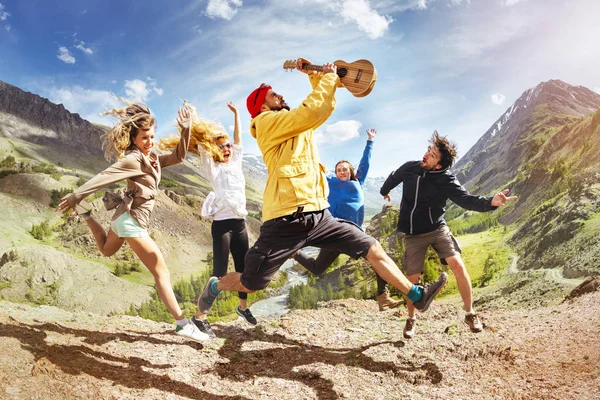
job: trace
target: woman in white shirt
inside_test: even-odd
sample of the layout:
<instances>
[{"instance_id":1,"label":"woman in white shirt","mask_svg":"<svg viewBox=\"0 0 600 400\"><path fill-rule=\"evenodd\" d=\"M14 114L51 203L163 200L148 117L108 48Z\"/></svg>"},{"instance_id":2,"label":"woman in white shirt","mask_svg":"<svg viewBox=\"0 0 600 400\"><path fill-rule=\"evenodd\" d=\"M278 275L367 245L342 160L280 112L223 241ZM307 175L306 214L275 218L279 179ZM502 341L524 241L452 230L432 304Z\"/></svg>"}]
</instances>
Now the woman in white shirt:
<instances>
[{"instance_id":1,"label":"woman in white shirt","mask_svg":"<svg viewBox=\"0 0 600 400\"><path fill-rule=\"evenodd\" d=\"M190 141L189 151L199 155L213 188L203 203L201 216L213 218L211 229L213 241L213 269L212 276L223 277L227 272L229 252L233 258L236 272L243 272L245 265L245 255L249 247L245 218L247 214L245 191L245 180L242 170L243 149L242 145L240 117L237 109L233 103L229 102L228 107L234 114L234 141L232 145L230 138L218 124L199 119L194 112ZM236 313L254 326L257 322L247 305L247 293L239 292L240 304L236 309ZM198 311L192 320L200 330L213 337L215 336L204 314ZM174 147L174 140L161 140L161 149Z\"/></svg>"}]
</instances>

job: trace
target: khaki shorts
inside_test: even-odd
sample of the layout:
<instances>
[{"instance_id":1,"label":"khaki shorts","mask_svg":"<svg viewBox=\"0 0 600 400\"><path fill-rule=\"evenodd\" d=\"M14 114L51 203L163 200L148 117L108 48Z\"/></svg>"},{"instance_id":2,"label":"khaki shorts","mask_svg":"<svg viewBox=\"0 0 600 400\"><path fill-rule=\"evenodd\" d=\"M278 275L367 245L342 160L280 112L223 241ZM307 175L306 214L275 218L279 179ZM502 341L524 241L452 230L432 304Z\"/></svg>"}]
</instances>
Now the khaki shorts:
<instances>
[{"instance_id":1,"label":"khaki shorts","mask_svg":"<svg viewBox=\"0 0 600 400\"><path fill-rule=\"evenodd\" d=\"M462 250L458 242L446 225L442 225L434 231L422 234L404 236L405 248L405 252L402 261L404 267L407 275L423 273L425 257L429 246L433 247L443 264L447 264L445 258L461 254Z\"/></svg>"}]
</instances>

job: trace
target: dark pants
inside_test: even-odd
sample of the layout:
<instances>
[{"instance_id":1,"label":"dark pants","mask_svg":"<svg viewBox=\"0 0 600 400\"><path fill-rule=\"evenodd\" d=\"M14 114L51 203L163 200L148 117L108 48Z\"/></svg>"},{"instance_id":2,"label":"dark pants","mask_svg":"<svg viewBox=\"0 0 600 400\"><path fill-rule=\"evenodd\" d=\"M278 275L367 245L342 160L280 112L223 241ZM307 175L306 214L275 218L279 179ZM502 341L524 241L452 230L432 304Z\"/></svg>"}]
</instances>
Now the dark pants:
<instances>
[{"instance_id":1,"label":"dark pants","mask_svg":"<svg viewBox=\"0 0 600 400\"><path fill-rule=\"evenodd\" d=\"M211 228L211 232L213 240L213 276L222 277L227 273L229 254L231 252L234 262L236 272L242 273L245 268L245 256L249 247L248 238L245 221L244 219L228 219L226 220L213 221ZM247 293L243 292L239 292L239 298L243 299L247 299Z\"/></svg>"},{"instance_id":2,"label":"dark pants","mask_svg":"<svg viewBox=\"0 0 600 400\"><path fill-rule=\"evenodd\" d=\"M339 252L325 249L321 249L316 259L307 255L303 251L298 251L294 258L297 262L314 275L318 276L324 273L333 263L341 253ZM387 289L387 282L381 278L378 274L376 274L377 288L377 295L383 294Z\"/></svg>"},{"instance_id":3,"label":"dark pants","mask_svg":"<svg viewBox=\"0 0 600 400\"><path fill-rule=\"evenodd\" d=\"M347 254L355 259L366 255L376 240L362 231L359 227L351 223L339 221L332 217L328 209L316 212L299 213L266 221L261 227L259 238L246 255L246 265L240 281L249 290L260 290L266 288L282 264L301 248L309 246L317 247L328 251Z\"/></svg>"}]
</instances>

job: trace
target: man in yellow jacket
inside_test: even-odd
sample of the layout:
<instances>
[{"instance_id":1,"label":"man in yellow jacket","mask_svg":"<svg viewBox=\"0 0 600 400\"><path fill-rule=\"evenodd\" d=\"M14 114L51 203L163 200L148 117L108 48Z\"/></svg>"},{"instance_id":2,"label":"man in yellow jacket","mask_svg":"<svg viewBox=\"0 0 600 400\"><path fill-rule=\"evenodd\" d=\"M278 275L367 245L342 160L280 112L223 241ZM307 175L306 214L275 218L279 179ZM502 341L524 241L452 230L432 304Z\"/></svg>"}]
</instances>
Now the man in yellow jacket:
<instances>
[{"instance_id":1,"label":"man in yellow jacket","mask_svg":"<svg viewBox=\"0 0 600 400\"><path fill-rule=\"evenodd\" d=\"M263 223L259 237L246 255L244 273L232 272L220 279L211 277L198 301L199 312L208 313L215 299L222 290L250 292L266 288L281 265L302 247L311 246L327 249L350 255L354 260L364 256L383 279L397 288L411 300L420 311L425 311L446 282L447 274L443 273L437 281L427 286L413 285L401 272L376 239L369 236L354 224L333 218L328 210L328 187L324 167L320 162L312 132L327 120L335 108L335 90L340 83L334 63L323 64L322 72L309 71L303 68L311 62L300 57L297 61L297 69L309 75L312 91L299 107L291 109L280 95L263 83L247 97L247 107L252 117L250 131L257 141L268 170L268 176L263 201Z\"/></svg>"}]
</instances>

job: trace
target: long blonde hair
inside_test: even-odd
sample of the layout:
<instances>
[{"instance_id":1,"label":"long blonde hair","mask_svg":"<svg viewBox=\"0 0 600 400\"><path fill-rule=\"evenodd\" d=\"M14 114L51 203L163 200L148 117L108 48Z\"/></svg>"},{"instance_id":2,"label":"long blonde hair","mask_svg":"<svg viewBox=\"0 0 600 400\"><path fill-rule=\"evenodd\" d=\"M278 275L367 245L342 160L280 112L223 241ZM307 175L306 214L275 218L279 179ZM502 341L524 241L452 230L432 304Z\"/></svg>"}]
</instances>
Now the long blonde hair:
<instances>
[{"instance_id":1,"label":"long blonde hair","mask_svg":"<svg viewBox=\"0 0 600 400\"><path fill-rule=\"evenodd\" d=\"M102 136L104 153L106 160L110 162L113 159L118 159L124 156L126 151L135 148L134 141L140 129L145 130L151 129L156 123L155 118L148 107L142 103L133 103L123 98L118 98L127 105L127 107L114 109L104 112L100 115L114 115L118 122L107 132Z\"/></svg>"},{"instance_id":2,"label":"long blonde hair","mask_svg":"<svg viewBox=\"0 0 600 400\"><path fill-rule=\"evenodd\" d=\"M225 131L222 125L216 122L200 119L197 115L194 108L190 106L192 117L192 121L188 151L199 156L201 156L200 147L216 162L224 162L225 160L222 154L221 150L217 144L219 140L224 139L230 140L229 136ZM161 150L174 149L180 141L180 137L170 136L159 141L158 146ZM177 128L181 131L181 126Z\"/></svg>"}]
</instances>

